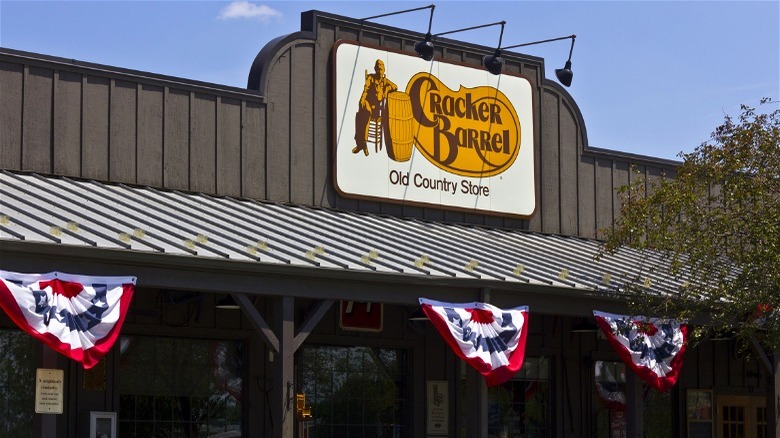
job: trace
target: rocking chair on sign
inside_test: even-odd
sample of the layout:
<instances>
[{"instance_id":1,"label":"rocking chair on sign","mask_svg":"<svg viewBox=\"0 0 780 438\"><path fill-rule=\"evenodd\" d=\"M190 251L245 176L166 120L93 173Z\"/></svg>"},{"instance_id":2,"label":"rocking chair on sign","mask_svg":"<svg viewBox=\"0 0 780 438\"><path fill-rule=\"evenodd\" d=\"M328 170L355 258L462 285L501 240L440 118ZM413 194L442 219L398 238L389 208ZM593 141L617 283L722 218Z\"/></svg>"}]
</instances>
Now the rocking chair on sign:
<instances>
[{"instance_id":1,"label":"rocking chair on sign","mask_svg":"<svg viewBox=\"0 0 780 438\"><path fill-rule=\"evenodd\" d=\"M375 147L375 152L378 152L382 150L383 143L382 130L382 118L384 111L384 100L381 101L380 106L379 116L369 118L369 123L366 135L366 143L373 143ZM368 69L365 73L366 80L369 76Z\"/></svg>"}]
</instances>

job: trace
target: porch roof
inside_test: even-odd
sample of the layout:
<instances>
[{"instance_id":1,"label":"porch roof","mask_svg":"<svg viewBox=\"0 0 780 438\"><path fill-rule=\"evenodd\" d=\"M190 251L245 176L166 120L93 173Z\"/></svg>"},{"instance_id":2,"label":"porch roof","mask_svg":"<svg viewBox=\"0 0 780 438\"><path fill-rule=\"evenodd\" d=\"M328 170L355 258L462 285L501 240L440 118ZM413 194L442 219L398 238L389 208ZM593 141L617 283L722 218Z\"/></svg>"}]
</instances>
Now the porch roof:
<instances>
[{"instance_id":1,"label":"porch roof","mask_svg":"<svg viewBox=\"0 0 780 438\"><path fill-rule=\"evenodd\" d=\"M2 170L0 174L0 242L33 242L60 246L105 249L142 254L173 255L201 260L230 261L268 265L293 266L321 272L337 270L344 273L387 274L418 278L497 282L510 289L517 285L561 288L589 295L613 295L624 291L630 279L639 278L644 285L660 293L674 293L681 284L662 269L647 270L647 266L663 262L652 254L626 249L596 260L600 241L576 237L465 224L445 223L298 205L293 205L146 187Z\"/></svg>"}]
</instances>

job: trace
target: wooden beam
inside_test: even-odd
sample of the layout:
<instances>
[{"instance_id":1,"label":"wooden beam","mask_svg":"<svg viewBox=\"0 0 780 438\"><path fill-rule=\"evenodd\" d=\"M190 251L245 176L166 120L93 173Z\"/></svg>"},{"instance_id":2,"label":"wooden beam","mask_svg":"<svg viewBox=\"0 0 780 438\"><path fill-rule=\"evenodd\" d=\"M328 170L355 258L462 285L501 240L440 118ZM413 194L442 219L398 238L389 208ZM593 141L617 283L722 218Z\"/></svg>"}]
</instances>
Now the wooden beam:
<instances>
[{"instance_id":1,"label":"wooden beam","mask_svg":"<svg viewBox=\"0 0 780 438\"><path fill-rule=\"evenodd\" d=\"M237 293L232 293L231 295L255 328L262 339L272 348L275 353L279 353L280 349L279 340L262 316L257 310L252 302L245 294Z\"/></svg>"},{"instance_id":2,"label":"wooden beam","mask_svg":"<svg viewBox=\"0 0 780 438\"><path fill-rule=\"evenodd\" d=\"M59 417L63 417L63 415L49 414L43 414L35 416L41 418L41 436L45 437L56 436L58 427L57 420ZM42 358L42 364L44 368L53 369L63 368L58 364L58 354L52 349L41 344L38 346L43 349ZM67 400L63 400L63 404L67 402ZM63 405L64 410L68 408ZM67 415L67 410L64 411ZM80 369L79 372L83 372Z\"/></svg>"},{"instance_id":3,"label":"wooden beam","mask_svg":"<svg viewBox=\"0 0 780 438\"><path fill-rule=\"evenodd\" d=\"M274 315L276 315L276 326L280 339L280 350L278 356L273 365L274 382L271 399L271 411L274 419L273 438L294 438L295 410L294 402L296 389L294 385L294 353L292 349L294 334L294 298L290 296L274 298Z\"/></svg>"},{"instance_id":4,"label":"wooden beam","mask_svg":"<svg viewBox=\"0 0 780 438\"><path fill-rule=\"evenodd\" d=\"M332 306L336 300L328 299L319 302L315 310L306 318L297 334L293 340L293 353L297 351L308 336L316 327L323 317Z\"/></svg>"},{"instance_id":5,"label":"wooden beam","mask_svg":"<svg viewBox=\"0 0 780 438\"><path fill-rule=\"evenodd\" d=\"M758 356L763 367L765 372L771 377L775 371L773 366L765 352L763 348L757 340L752 334L750 337L750 342L754 353Z\"/></svg>"},{"instance_id":6,"label":"wooden beam","mask_svg":"<svg viewBox=\"0 0 780 438\"><path fill-rule=\"evenodd\" d=\"M626 376L626 420L627 428L626 430L628 438L640 438L644 436L643 418L644 410L644 401L643 397L644 393L642 379L635 373L627 369Z\"/></svg>"},{"instance_id":7,"label":"wooden beam","mask_svg":"<svg viewBox=\"0 0 780 438\"><path fill-rule=\"evenodd\" d=\"M773 373L769 374L767 381L767 409L767 413L768 437L780 437L780 347L774 351L772 359L773 369Z\"/></svg>"},{"instance_id":8,"label":"wooden beam","mask_svg":"<svg viewBox=\"0 0 780 438\"><path fill-rule=\"evenodd\" d=\"M471 412L467 422L468 436L478 438L486 438L488 435L488 393L485 378L483 375L471 366L467 366L466 379L466 388L469 411ZM491 298L491 292L490 288L480 288L478 300L484 303L489 303Z\"/></svg>"},{"instance_id":9,"label":"wooden beam","mask_svg":"<svg viewBox=\"0 0 780 438\"><path fill-rule=\"evenodd\" d=\"M486 438L488 435L488 403L487 386L484 376L471 366L467 366L466 379L467 405L471 413L468 417L467 426L467 435L471 437L480 438Z\"/></svg>"}]
</instances>

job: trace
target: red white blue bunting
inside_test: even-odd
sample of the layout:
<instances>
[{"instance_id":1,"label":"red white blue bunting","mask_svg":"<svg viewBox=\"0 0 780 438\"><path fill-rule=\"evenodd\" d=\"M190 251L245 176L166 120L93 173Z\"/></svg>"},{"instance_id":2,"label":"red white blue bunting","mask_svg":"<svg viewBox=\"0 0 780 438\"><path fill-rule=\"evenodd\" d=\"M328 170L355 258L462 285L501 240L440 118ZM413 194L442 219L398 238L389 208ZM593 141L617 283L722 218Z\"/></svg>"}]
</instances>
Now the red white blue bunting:
<instances>
[{"instance_id":1,"label":"red white blue bunting","mask_svg":"<svg viewBox=\"0 0 780 438\"><path fill-rule=\"evenodd\" d=\"M456 354L485 376L488 387L498 385L510 379L522 366L524 359L528 320L528 306L504 310L486 303L447 303L419 298L423 310L441 335Z\"/></svg>"},{"instance_id":2,"label":"red white blue bunting","mask_svg":"<svg viewBox=\"0 0 780 438\"><path fill-rule=\"evenodd\" d=\"M633 317L593 311L597 323L613 347L624 362L641 378L651 386L660 391L665 391L675 385L683 363L683 355L686 348L688 326L672 321L663 321L641 317Z\"/></svg>"},{"instance_id":3,"label":"red white blue bunting","mask_svg":"<svg viewBox=\"0 0 780 438\"><path fill-rule=\"evenodd\" d=\"M0 271L0 306L19 327L60 353L81 363L85 369L93 367L110 350L117 338L131 301L135 286L136 277L100 277L68 274L56 272L41 274L24 274L5 271Z\"/></svg>"}]
</instances>

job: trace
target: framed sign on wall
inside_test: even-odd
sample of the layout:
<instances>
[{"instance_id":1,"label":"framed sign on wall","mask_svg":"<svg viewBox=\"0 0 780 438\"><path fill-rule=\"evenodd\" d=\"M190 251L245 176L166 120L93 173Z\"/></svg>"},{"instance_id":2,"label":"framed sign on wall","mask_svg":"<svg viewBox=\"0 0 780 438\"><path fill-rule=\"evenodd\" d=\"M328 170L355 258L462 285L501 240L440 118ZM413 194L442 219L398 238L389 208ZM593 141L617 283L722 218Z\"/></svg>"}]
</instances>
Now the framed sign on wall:
<instances>
[{"instance_id":1,"label":"framed sign on wall","mask_svg":"<svg viewBox=\"0 0 780 438\"><path fill-rule=\"evenodd\" d=\"M448 381L427 381L427 416L426 420L427 428L427 435L431 436L438 435L448 435L448 420L449 405L448 394Z\"/></svg>"}]
</instances>

